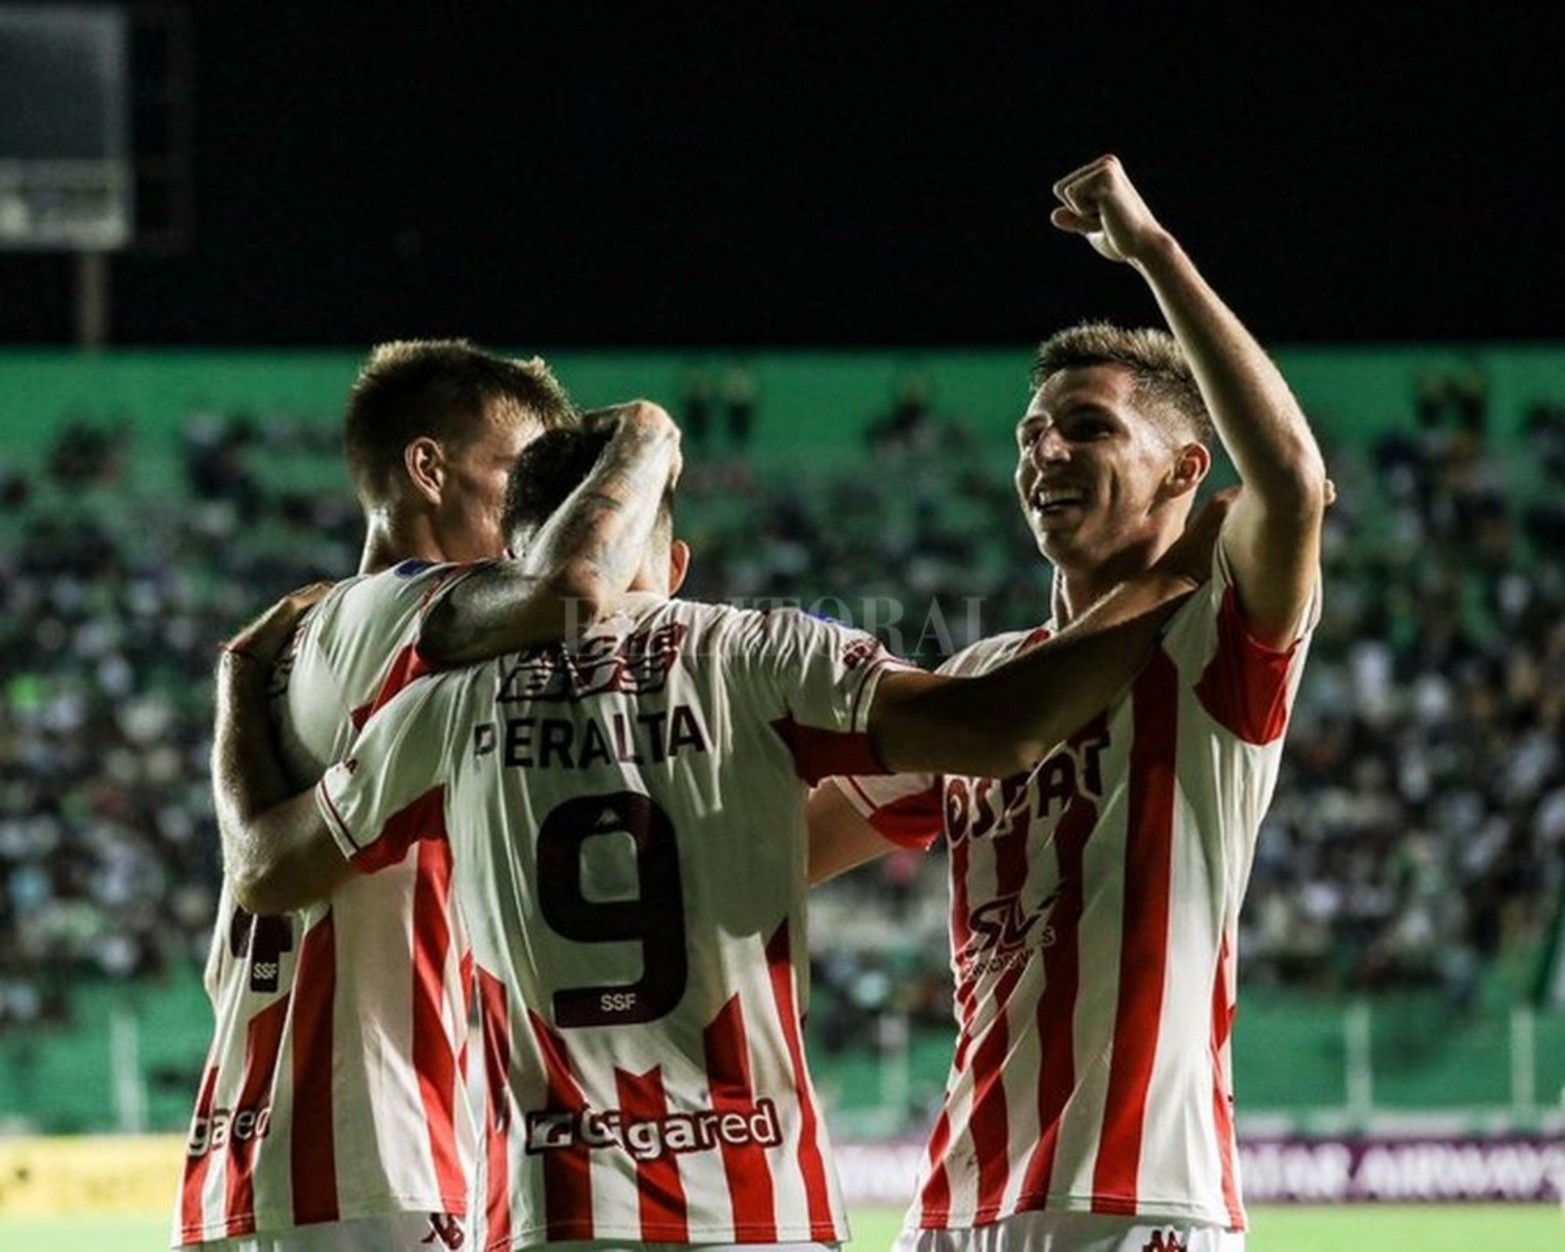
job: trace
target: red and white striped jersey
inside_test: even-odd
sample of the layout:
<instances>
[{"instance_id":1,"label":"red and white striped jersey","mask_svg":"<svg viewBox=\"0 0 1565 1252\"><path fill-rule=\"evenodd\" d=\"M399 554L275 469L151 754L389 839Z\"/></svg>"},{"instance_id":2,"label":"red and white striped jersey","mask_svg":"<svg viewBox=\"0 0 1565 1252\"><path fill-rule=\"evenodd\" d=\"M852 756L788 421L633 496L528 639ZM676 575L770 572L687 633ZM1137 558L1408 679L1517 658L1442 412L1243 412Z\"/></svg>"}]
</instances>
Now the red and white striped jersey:
<instances>
[{"instance_id":1,"label":"red and white striped jersey","mask_svg":"<svg viewBox=\"0 0 1565 1252\"><path fill-rule=\"evenodd\" d=\"M461 1085L467 1026L465 933L452 905L448 848L426 841L386 873L352 880L328 899L288 915L256 917L238 906L225 882L204 981L217 1019L193 1118L175 1224L175 1245L405 1211L464 1215L476 1132ZM342 581L310 612L273 678L272 707L286 761L299 786L307 785L344 754L383 687L394 688L420 669L413 650L419 608L458 568L409 562L386 572Z\"/></svg>"},{"instance_id":2,"label":"red and white striped jersey","mask_svg":"<svg viewBox=\"0 0 1565 1252\"><path fill-rule=\"evenodd\" d=\"M1218 558L1213 580L1170 618L1160 649L1123 699L1030 773L1005 779L911 776L843 780L837 784L885 836L909 844L948 840L957 1041L943 1107L930 1138L926 1167L907 1221L910 1229L982 1227L1016 1213L1043 1210L1185 1220L1244 1228L1233 1117L1229 1037L1235 1009L1235 931L1260 823L1275 787L1284 732L1317 610L1312 610L1290 650L1272 652L1248 638L1224 559ZM973 675L992 669L1047 637L1047 628L982 641L947 662L948 672Z\"/></svg>"},{"instance_id":3,"label":"red and white striped jersey","mask_svg":"<svg viewBox=\"0 0 1565 1252\"><path fill-rule=\"evenodd\" d=\"M639 595L574 647L550 646L419 681L373 718L346 761L329 770L316 794L341 848L365 869L395 859L443 813L476 961L487 1083L488 1247L601 1238L659 1242L837 1242L848 1235L825 1125L804 1061L802 1027L807 998L805 801L810 784L828 772L877 770L865 727L878 678L894 662L871 637L790 611L764 613Z\"/></svg>"}]
</instances>

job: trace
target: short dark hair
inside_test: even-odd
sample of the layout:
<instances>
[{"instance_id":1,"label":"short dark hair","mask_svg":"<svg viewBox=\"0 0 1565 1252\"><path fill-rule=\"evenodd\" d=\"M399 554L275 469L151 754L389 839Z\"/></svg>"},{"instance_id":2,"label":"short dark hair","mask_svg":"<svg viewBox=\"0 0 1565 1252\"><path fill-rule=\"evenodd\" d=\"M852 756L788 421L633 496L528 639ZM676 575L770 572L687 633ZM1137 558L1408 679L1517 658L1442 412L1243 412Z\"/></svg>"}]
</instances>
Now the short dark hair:
<instances>
[{"instance_id":1,"label":"short dark hair","mask_svg":"<svg viewBox=\"0 0 1565 1252\"><path fill-rule=\"evenodd\" d=\"M1217 434L1187 357L1176 338L1166 331L1152 328L1127 329L1104 321L1088 321L1057 332L1039 345L1030 374L1034 389L1041 387L1051 376L1066 369L1115 364L1131 371L1137 400L1181 418L1199 442L1212 443Z\"/></svg>"},{"instance_id":2,"label":"short dark hair","mask_svg":"<svg viewBox=\"0 0 1565 1252\"><path fill-rule=\"evenodd\" d=\"M548 430L574 423L576 413L566 392L542 358L510 359L486 352L464 339L389 342L376 347L364 363L349 395L344 420L344 453L360 500L367 503L385 499L402 467L404 450L413 439L427 436L459 447L482 432L486 414L507 408L534 417Z\"/></svg>"},{"instance_id":3,"label":"short dark hair","mask_svg":"<svg viewBox=\"0 0 1565 1252\"><path fill-rule=\"evenodd\" d=\"M504 521L505 531L514 544L527 539L553 515L570 495L592 472L613 434L606 429L559 428L548 431L529 444L517 458L508 482ZM672 535L673 487L664 492L654 536L666 539Z\"/></svg>"}]
</instances>

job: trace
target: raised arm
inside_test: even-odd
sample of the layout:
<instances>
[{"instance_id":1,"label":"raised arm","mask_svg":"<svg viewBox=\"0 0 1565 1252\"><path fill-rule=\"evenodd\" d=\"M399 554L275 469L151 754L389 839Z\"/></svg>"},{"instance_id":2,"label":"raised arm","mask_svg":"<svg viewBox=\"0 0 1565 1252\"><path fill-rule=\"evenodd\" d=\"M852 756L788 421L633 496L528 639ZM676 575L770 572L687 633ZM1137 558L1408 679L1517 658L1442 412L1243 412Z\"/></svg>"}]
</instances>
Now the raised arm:
<instances>
[{"instance_id":1,"label":"raised arm","mask_svg":"<svg viewBox=\"0 0 1565 1252\"><path fill-rule=\"evenodd\" d=\"M329 588L324 582L294 593L275 604L224 646L215 679L216 709L212 763L214 802L223 848L225 873L241 906L258 914L281 913L327 893L354 872L319 820L310 792L296 797L283 769L269 714L267 691L273 664L304 613ZM271 878L260 882L263 866Z\"/></svg>"},{"instance_id":2,"label":"raised arm","mask_svg":"<svg viewBox=\"0 0 1565 1252\"><path fill-rule=\"evenodd\" d=\"M1148 283L1173 334L1182 345L1221 438L1245 488L1229 516L1222 536L1250 631L1260 643L1281 647L1291 643L1317 583L1320 554L1321 523L1330 490L1318 445L1290 388L1263 349L1209 286L1174 237L1153 217L1115 156L1104 156L1060 180L1053 189L1061 202L1051 217L1057 228L1084 235L1105 257L1128 262Z\"/></svg>"},{"instance_id":3,"label":"raised arm","mask_svg":"<svg viewBox=\"0 0 1565 1252\"><path fill-rule=\"evenodd\" d=\"M627 589L643 556L664 492L677 477L681 465L679 429L664 409L646 400L587 413L586 422L612 425L614 433L594 469L553 516L524 554L480 567L453 584L424 610L417 649L428 663L443 666L469 663L578 634L592 624Z\"/></svg>"}]
</instances>

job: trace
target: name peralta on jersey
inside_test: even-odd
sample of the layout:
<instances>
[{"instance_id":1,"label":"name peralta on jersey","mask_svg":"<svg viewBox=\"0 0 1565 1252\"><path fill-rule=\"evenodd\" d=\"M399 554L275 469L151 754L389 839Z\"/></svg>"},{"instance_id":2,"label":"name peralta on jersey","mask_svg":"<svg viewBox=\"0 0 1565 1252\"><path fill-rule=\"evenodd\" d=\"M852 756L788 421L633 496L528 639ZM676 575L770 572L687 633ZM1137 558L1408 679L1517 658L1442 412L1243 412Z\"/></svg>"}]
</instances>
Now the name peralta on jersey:
<instances>
[{"instance_id":1,"label":"name peralta on jersey","mask_svg":"<svg viewBox=\"0 0 1565 1252\"><path fill-rule=\"evenodd\" d=\"M420 681L388 704L317 788L318 803L344 853L365 869L402 858L409 841L443 817L476 958L487 1092L487 1246L608 1238L666 1242L840 1241L848 1235L827 1134L803 1056L802 1024L807 998L805 801L810 783L829 773L878 769L865 729L877 681L893 661L871 637L789 611L765 613L640 596L574 647L546 647Z\"/></svg>"},{"instance_id":2,"label":"name peralta on jersey","mask_svg":"<svg viewBox=\"0 0 1565 1252\"><path fill-rule=\"evenodd\" d=\"M907 1226L926 1229L967 1228L1036 1209L1183 1220L1244 1229L1232 1102L1230 1033L1235 1011L1235 931L1259 826L1275 786L1283 737L1316 614L1313 608L1292 648L1281 652L1261 647L1247 636L1225 561L1218 557L1213 580L1171 617L1159 650L1123 699L1030 773L1005 779L911 775L838 781L853 804L888 838L920 847L943 835L948 843L957 1041L945 1095ZM1048 628L985 640L950 659L947 673L987 672L1049 636Z\"/></svg>"},{"instance_id":3,"label":"name peralta on jersey","mask_svg":"<svg viewBox=\"0 0 1565 1252\"><path fill-rule=\"evenodd\" d=\"M204 981L217 1022L192 1122L175 1222L175 1243L190 1243L403 1211L464 1215L476 1134L461 1088L468 1015L465 988L466 937L452 904L448 848L425 841L384 873L352 880L326 900L286 915L257 917L238 906L225 882ZM413 648L420 606L460 568L409 562L386 572L341 582L310 612L273 679L272 708L288 767L302 788L344 755L382 688L418 668Z\"/></svg>"}]
</instances>

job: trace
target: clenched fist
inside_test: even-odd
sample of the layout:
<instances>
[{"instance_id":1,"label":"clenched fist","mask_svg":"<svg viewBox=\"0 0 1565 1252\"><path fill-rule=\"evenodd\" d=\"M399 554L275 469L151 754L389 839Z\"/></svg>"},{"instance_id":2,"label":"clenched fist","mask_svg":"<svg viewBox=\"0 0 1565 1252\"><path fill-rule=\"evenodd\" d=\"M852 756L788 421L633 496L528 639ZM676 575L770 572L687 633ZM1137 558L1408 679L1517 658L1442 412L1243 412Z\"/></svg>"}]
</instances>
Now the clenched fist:
<instances>
[{"instance_id":1,"label":"clenched fist","mask_svg":"<svg viewBox=\"0 0 1565 1252\"><path fill-rule=\"evenodd\" d=\"M1102 255L1115 261L1136 261L1167 241L1167 233L1148 209L1115 155L1105 155L1061 178L1052 189L1061 203L1051 214L1053 225L1068 232L1085 235L1088 241Z\"/></svg>"}]
</instances>

